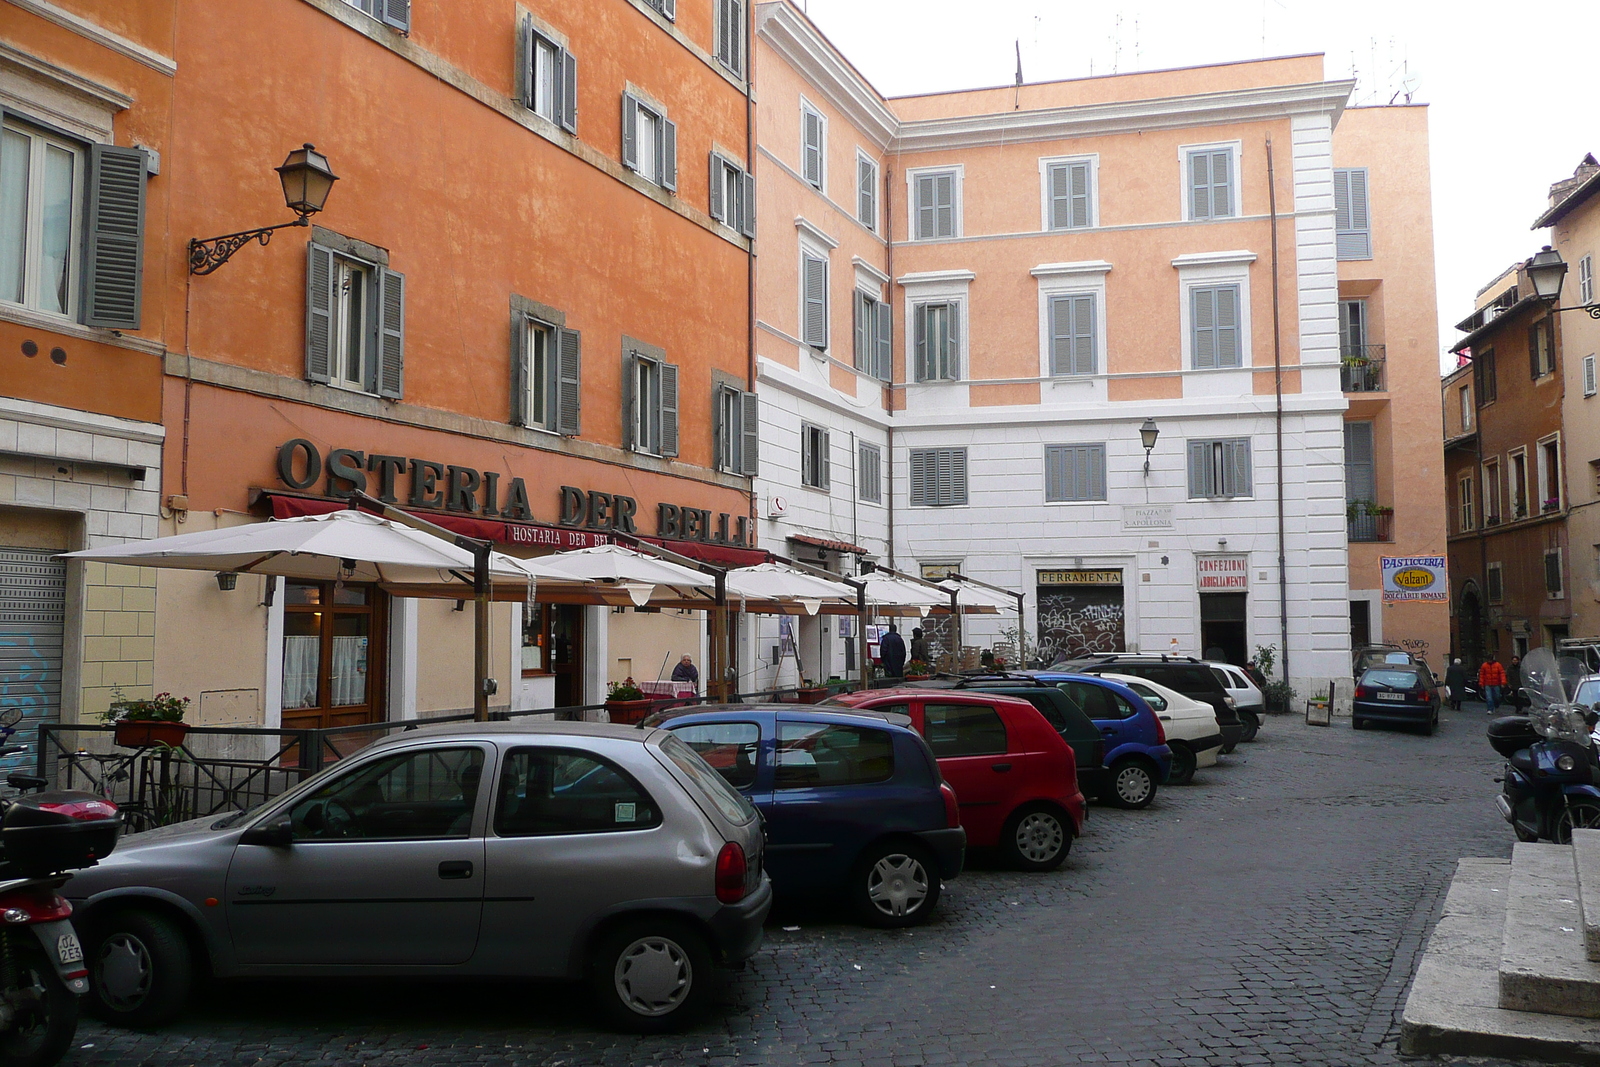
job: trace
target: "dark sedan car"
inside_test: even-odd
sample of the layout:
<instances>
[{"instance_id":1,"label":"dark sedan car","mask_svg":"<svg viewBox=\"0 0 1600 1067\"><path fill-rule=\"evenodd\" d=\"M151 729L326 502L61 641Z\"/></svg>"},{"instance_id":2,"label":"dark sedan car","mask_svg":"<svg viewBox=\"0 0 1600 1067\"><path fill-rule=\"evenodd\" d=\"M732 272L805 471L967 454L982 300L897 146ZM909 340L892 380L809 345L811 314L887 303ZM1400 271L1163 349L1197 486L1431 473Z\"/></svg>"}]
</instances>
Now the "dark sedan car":
<instances>
[{"instance_id":1,"label":"dark sedan car","mask_svg":"<svg viewBox=\"0 0 1600 1067\"><path fill-rule=\"evenodd\" d=\"M1364 729L1370 722L1388 722L1422 727L1425 733L1431 734L1438 725L1441 699L1431 672L1425 665L1415 664L1369 667L1357 680L1352 707L1352 724L1354 729Z\"/></svg>"}]
</instances>

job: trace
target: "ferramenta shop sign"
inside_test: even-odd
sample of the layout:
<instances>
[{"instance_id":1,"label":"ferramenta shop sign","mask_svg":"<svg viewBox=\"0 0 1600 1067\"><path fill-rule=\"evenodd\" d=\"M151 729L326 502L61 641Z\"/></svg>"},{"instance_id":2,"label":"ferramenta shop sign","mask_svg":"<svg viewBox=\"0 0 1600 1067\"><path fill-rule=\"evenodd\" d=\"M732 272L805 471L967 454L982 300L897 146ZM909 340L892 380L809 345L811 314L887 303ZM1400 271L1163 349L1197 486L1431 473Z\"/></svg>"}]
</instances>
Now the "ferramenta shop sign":
<instances>
[{"instance_id":1,"label":"ferramenta shop sign","mask_svg":"<svg viewBox=\"0 0 1600 1067\"><path fill-rule=\"evenodd\" d=\"M277 475L284 485L301 492L321 490L328 497L348 497L353 490L366 492L387 504L516 522L539 522L524 478L431 460L342 448L330 449L325 455L307 439L292 439L277 449ZM639 503L633 496L560 485L553 506L557 527L639 534ZM655 505L655 537L739 545L749 544L749 516L718 513L692 506L660 502Z\"/></svg>"}]
</instances>

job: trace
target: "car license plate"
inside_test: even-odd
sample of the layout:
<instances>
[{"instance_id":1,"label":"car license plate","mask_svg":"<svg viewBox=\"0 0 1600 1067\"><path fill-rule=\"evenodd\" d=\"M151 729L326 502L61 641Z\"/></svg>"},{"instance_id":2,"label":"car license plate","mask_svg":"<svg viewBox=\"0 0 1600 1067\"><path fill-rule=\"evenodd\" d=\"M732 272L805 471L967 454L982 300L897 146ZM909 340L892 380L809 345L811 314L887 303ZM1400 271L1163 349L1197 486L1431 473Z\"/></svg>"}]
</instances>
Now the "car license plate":
<instances>
[{"instance_id":1,"label":"car license plate","mask_svg":"<svg viewBox=\"0 0 1600 1067\"><path fill-rule=\"evenodd\" d=\"M1377 694L1378 699L1392 701L1404 701L1407 694L1399 693L1382 692Z\"/></svg>"},{"instance_id":2,"label":"car license plate","mask_svg":"<svg viewBox=\"0 0 1600 1067\"><path fill-rule=\"evenodd\" d=\"M82 947L76 935L72 933L59 935L57 943L57 951L60 962L65 964L82 962L84 957Z\"/></svg>"}]
</instances>

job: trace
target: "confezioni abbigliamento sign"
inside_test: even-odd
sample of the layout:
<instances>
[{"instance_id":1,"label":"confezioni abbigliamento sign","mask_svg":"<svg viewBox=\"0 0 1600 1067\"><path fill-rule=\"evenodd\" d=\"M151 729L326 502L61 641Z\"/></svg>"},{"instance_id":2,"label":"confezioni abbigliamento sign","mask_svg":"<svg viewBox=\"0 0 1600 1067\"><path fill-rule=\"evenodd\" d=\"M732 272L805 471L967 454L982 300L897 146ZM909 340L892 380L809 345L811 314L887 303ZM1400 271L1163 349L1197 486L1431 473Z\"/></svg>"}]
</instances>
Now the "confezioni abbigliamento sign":
<instances>
[{"instance_id":1,"label":"confezioni abbigliamento sign","mask_svg":"<svg viewBox=\"0 0 1600 1067\"><path fill-rule=\"evenodd\" d=\"M1249 561L1247 555L1196 555L1197 588L1201 591L1238 591L1247 590L1249 585Z\"/></svg>"}]
</instances>

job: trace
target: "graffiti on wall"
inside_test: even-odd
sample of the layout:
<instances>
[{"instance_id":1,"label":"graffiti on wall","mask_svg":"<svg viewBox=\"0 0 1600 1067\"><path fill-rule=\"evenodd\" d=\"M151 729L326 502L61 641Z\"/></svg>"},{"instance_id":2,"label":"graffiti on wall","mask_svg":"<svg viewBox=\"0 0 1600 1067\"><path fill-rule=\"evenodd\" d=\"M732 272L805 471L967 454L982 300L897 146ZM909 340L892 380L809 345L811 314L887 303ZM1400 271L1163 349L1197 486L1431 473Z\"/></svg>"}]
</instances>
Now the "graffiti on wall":
<instances>
[{"instance_id":1,"label":"graffiti on wall","mask_svg":"<svg viewBox=\"0 0 1600 1067\"><path fill-rule=\"evenodd\" d=\"M1124 651L1124 610L1121 587L1055 588L1040 586L1038 600L1039 663L1048 663L1092 653Z\"/></svg>"}]
</instances>

